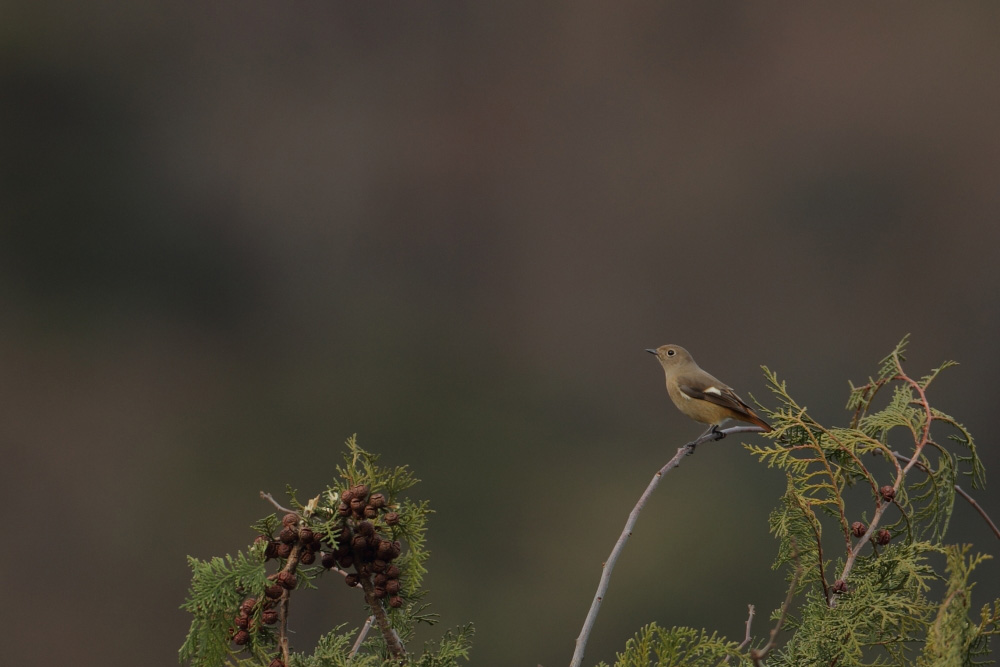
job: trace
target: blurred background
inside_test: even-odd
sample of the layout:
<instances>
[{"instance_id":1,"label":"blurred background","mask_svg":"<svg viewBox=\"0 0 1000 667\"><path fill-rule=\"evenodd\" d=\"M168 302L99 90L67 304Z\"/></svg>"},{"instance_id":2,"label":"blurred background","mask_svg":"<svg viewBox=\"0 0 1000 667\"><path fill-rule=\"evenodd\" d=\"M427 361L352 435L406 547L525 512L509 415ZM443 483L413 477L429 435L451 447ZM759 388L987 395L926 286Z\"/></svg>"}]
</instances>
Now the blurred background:
<instances>
[{"instance_id":1,"label":"blurred background","mask_svg":"<svg viewBox=\"0 0 1000 667\"><path fill-rule=\"evenodd\" d=\"M389 464L409 464L423 481L412 494L431 501L429 600L442 619L422 640L469 620L477 625L472 665L567 665L605 561L633 505L655 471L701 428L670 406L660 367L643 349L676 342L742 394L772 405L759 366L775 368L817 420L843 425L849 381L864 382L904 333L912 333L908 367L918 376L948 358L963 364L940 377L930 397L977 435L993 486L975 495L993 517L1000 517L999 451L991 437L1000 371L1000 122L1000 7L988 3L846 9L725 3L521 3L195 5L155 2L6 2L0 11L0 408L7 606L9 664L173 665L190 620L180 609L190 579L184 556L207 558L246 547L250 523L271 510L257 494L296 486L306 498L329 482L350 434ZM784 488L783 475L756 464L735 437L703 447L660 485L620 560L587 653L587 664L610 659L646 621L704 627L741 640L748 602L758 605L757 637L785 593L766 519ZM334 582L293 599L294 647L310 650L321 630L365 618L357 593ZM997 540L969 506L958 504L950 536L997 554ZM981 566L974 608L1000 594L997 561Z\"/></svg>"}]
</instances>

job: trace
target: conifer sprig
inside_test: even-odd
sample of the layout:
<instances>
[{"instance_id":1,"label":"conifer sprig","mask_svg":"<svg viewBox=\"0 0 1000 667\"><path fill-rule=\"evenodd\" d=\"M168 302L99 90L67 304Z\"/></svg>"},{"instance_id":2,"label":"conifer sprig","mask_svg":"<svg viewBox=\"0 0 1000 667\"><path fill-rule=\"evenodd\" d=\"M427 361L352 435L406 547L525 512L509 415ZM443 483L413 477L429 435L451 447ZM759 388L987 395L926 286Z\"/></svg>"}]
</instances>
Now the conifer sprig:
<instances>
[{"instance_id":1,"label":"conifer sprig","mask_svg":"<svg viewBox=\"0 0 1000 667\"><path fill-rule=\"evenodd\" d=\"M183 608L193 615L191 630L179 653L180 661L198 667L234 665L281 667L369 667L408 664L439 667L453 667L468 657L472 634L471 624L445 634L439 642L425 645L423 651L413 655L404 647L413 637L416 623L434 623L435 615L427 612L422 583L427 557L425 535L430 509L426 501L417 501L400 495L419 481L405 465L389 468L378 465L378 456L361 449L354 436L347 441L344 464L337 467L338 480L304 503L298 500L295 488L287 487L287 507L263 491L260 496L285 515L281 518L272 513L251 526L258 536L248 553L203 561L189 557L193 574L191 591ZM290 645L290 597L293 591L318 588L317 583L327 572L363 592L358 599L370 620L363 631L346 631L342 625L322 637L312 653L295 652ZM367 628L373 626L379 631L370 637ZM349 591L340 584L335 591Z\"/></svg>"}]
</instances>

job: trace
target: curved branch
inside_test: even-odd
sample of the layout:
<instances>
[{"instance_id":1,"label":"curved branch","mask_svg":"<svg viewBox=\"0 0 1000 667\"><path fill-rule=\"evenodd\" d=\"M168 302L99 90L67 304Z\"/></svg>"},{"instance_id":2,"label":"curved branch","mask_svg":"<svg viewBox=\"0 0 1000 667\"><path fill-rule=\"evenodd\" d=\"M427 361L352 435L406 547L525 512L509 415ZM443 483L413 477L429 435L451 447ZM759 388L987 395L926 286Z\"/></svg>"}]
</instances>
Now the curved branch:
<instances>
[{"instance_id":1,"label":"curved branch","mask_svg":"<svg viewBox=\"0 0 1000 667\"><path fill-rule=\"evenodd\" d=\"M629 516L624 528L607 561L602 565L603 569L599 585L580 634L577 639L570 667L579 667L582 662L587 642L608 587L612 570L629 537L641 511L664 475L672 469L678 467L685 456L693 453L697 445L709 441L719 440L730 434L737 433L763 433L764 429L757 426L735 426L723 430L709 429L695 440L680 447L674 457L656 473L634 507Z\"/></svg>"}]
</instances>

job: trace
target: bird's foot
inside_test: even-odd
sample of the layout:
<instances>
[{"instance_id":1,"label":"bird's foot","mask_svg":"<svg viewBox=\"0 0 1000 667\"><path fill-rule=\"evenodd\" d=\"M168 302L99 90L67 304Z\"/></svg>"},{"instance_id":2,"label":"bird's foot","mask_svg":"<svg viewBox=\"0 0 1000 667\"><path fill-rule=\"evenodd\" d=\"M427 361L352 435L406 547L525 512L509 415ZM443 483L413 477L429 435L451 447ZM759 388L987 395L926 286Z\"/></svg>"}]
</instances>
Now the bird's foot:
<instances>
[{"instance_id":1,"label":"bird's foot","mask_svg":"<svg viewBox=\"0 0 1000 667\"><path fill-rule=\"evenodd\" d=\"M718 429L718 425L713 425L708 431L713 434L715 440L720 440L726 437L726 433Z\"/></svg>"}]
</instances>

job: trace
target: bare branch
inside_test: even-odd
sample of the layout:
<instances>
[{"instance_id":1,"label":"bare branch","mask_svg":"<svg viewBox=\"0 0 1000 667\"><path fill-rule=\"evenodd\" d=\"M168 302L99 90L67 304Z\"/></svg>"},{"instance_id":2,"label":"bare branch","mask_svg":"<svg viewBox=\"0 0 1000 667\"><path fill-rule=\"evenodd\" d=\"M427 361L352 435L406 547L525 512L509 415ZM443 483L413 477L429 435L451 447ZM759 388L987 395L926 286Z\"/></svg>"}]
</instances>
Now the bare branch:
<instances>
[{"instance_id":1,"label":"bare branch","mask_svg":"<svg viewBox=\"0 0 1000 667\"><path fill-rule=\"evenodd\" d=\"M742 643L738 646L738 650L742 650L751 642L751 626L755 613L755 608L753 604L749 604L748 607L748 617L746 623L746 630L745 637ZM728 664L731 656L727 655L720 664Z\"/></svg>"},{"instance_id":2,"label":"bare branch","mask_svg":"<svg viewBox=\"0 0 1000 667\"><path fill-rule=\"evenodd\" d=\"M287 513L294 514L301 518L301 515L297 511L283 507L275 500L271 494L260 491L260 497L265 500L269 502L276 508L280 511Z\"/></svg>"},{"instance_id":3,"label":"bare branch","mask_svg":"<svg viewBox=\"0 0 1000 667\"><path fill-rule=\"evenodd\" d=\"M760 667L762 661L774 647L776 638L785 620L787 613L795 594L798 584L803 572L803 568L799 562L797 546L793 538L792 545L795 552L793 556L796 564L796 569L785 599L780 608L780 614L777 622L770 632L768 642L760 649L752 649L750 652L751 659L756 667Z\"/></svg>"},{"instance_id":4,"label":"bare branch","mask_svg":"<svg viewBox=\"0 0 1000 667\"><path fill-rule=\"evenodd\" d=\"M741 650L745 648L749 643L751 639L751 626L755 613L755 607L751 603L748 607L748 617L746 623L746 632L744 640L738 647Z\"/></svg>"},{"instance_id":5,"label":"bare branch","mask_svg":"<svg viewBox=\"0 0 1000 667\"><path fill-rule=\"evenodd\" d=\"M763 428L756 426L737 426L721 430L709 429L695 440L680 447L674 457L655 474L628 517L624 528L607 561L602 565L603 569L598 588L579 636L578 636L570 667L580 667L584 658L585 648L610 581L611 572L627 541L631 534L639 514L664 475L672 469L678 467L685 456L693 453L697 445L710 441L719 440L730 434L737 433L755 433L764 432Z\"/></svg>"},{"instance_id":6,"label":"bare branch","mask_svg":"<svg viewBox=\"0 0 1000 667\"><path fill-rule=\"evenodd\" d=\"M365 623L359 632L358 636L348 656L348 660L351 660L356 655L365 639L375 618L373 615L367 618Z\"/></svg>"}]
</instances>

